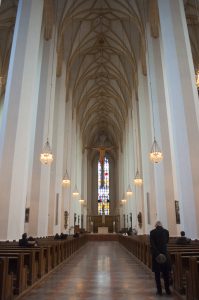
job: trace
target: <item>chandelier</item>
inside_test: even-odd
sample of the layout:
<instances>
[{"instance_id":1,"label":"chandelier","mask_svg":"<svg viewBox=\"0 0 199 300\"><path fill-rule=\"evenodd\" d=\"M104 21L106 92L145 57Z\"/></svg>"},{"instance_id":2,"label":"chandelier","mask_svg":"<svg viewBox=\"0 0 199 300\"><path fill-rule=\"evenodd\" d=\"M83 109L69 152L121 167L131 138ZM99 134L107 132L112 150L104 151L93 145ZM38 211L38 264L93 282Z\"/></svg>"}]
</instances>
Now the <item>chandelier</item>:
<instances>
[{"instance_id":1,"label":"chandelier","mask_svg":"<svg viewBox=\"0 0 199 300\"><path fill-rule=\"evenodd\" d=\"M143 181L139 172L137 168L136 174L134 180L134 184L137 186L141 186L143 182Z\"/></svg>"},{"instance_id":2,"label":"chandelier","mask_svg":"<svg viewBox=\"0 0 199 300\"><path fill-rule=\"evenodd\" d=\"M140 164L139 155L138 156L139 152L139 142L138 138L139 125L138 109L137 100L136 103L136 123L134 127L135 127L135 145L136 143L135 147L136 155L137 165L137 169L134 179L134 184L137 186L141 186L143 182L142 178L141 177L140 173L138 169L138 165ZM136 130L136 126L137 128L138 130Z\"/></svg>"},{"instance_id":3,"label":"chandelier","mask_svg":"<svg viewBox=\"0 0 199 300\"><path fill-rule=\"evenodd\" d=\"M56 32L54 32L54 43L53 47L52 64L51 73L50 90L50 98L49 103L48 120L47 136L47 140L45 144L44 145L42 153L40 155L40 162L45 165L51 165L51 164L53 161L53 156L50 145L48 140L49 134L50 115L51 104L52 96L52 89L53 73L53 69L55 53L56 39ZM55 29L56 27L57 21L57 17L58 9L56 6L56 12Z\"/></svg>"},{"instance_id":4,"label":"chandelier","mask_svg":"<svg viewBox=\"0 0 199 300\"><path fill-rule=\"evenodd\" d=\"M145 27L146 42L148 57L148 65L149 89L151 98L152 116L153 127L154 139L151 149L151 151L149 155L150 160L155 163L159 163L163 158L163 155L157 142L155 136L155 125L154 116L153 99L152 91L151 80L150 68L149 57L149 48L148 46L147 31Z\"/></svg>"},{"instance_id":5,"label":"chandelier","mask_svg":"<svg viewBox=\"0 0 199 300\"><path fill-rule=\"evenodd\" d=\"M52 163L53 159L53 155L51 151L50 145L47 137L47 140L43 148L43 150L41 154L40 155L40 160L42 164L46 165L50 165Z\"/></svg>"},{"instance_id":6,"label":"chandelier","mask_svg":"<svg viewBox=\"0 0 199 300\"><path fill-rule=\"evenodd\" d=\"M74 190L72 194L73 194L73 196L77 197L79 194L79 192L76 185L75 186Z\"/></svg>"},{"instance_id":7,"label":"chandelier","mask_svg":"<svg viewBox=\"0 0 199 300\"><path fill-rule=\"evenodd\" d=\"M66 171L62 180L62 186L65 187L69 186L70 184L70 179L68 175L67 170Z\"/></svg>"},{"instance_id":8,"label":"chandelier","mask_svg":"<svg viewBox=\"0 0 199 300\"><path fill-rule=\"evenodd\" d=\"M159 147L155 138L154 136L154 141L152 146L151 151L149 155L150 160L155 163L159 163L163 158L163 155Z\"/></svg>"},{"instance_id":9,"label":"chandelier","mask_svg":"<svg viewBox=\"0 0 199 300\"><path fill-rule=\"evenodd\" d=\"M127 196L131 196L133 194L130 184L128 186L127 193L126 191Z\"/></svg>"}]
</instances>

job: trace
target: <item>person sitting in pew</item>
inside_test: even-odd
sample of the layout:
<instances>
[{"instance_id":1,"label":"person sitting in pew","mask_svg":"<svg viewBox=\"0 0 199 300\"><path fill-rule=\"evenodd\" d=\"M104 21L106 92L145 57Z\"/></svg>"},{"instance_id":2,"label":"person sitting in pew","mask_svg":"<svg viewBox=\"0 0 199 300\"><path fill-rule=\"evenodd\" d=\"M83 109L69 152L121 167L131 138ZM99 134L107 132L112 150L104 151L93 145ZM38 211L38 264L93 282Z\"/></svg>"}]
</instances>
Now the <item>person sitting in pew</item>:
<instances>
[{"instance_id":1,"label":"person sitting in pew","mask_svg":"<svg viewBox=\"0 0 199 300\"><path fill-rule=\"evenodd\" d=\"M60 239L63 240L67 239L67 236L69 235L62 233L60 235Z\"/></svg>"},{"instance_id":2,"label":"person sitting in pew","mask_svg":"<svg viewBox=\"0 0 199 300\"><path fill-rule=\"evenodd\" d=\"M57 232L54 237L54 240L59 240L60 238L59 234Z\"/></svg>"},{"instance_id":3,"label":"person sitting in pew","mask_svg":"<svg viewBox=\"0 0 199 300\"><path fill-rule=\"evenodd\" d=\"M180 245L190 244L191 240L192 239L190 239L185 236L185 232L183 231L182 230L180 234L182 235L176 240L176 244L182 244Z\"/></svg>"},{"instance_id":4,"label":"person sitting in pew","mask_svg":"<svg viewBox=\"0 0 199 300\"><path fill-rule=\"evenodd\" d=\"M24 233L23 232L22 237L23 238L19 239L19 246L22 247L32 247L37 246L37 244L33 237L29 237L28 239L27 234L28 233Z\"/></svg>"},{"instance_id":5,"label":"person sitting in pew","mask_svg":"<svg viewBox=\"0 0 199 300\"><path fill-rule=\"evenodd\" d=\"M37 247L38 245L37 241L31 236L28 238L28 247Z\"/></svg>"}]
</instances>

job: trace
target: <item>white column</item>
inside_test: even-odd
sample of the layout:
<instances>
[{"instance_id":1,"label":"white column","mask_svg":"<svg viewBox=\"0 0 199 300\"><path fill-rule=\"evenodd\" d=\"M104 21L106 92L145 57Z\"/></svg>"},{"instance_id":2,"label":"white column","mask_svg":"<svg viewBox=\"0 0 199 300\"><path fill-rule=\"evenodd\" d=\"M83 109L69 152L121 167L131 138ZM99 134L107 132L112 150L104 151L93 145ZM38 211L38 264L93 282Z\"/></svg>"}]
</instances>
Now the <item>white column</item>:
<instances>
[{"instance_id":1,"label":"white column","mask_svg":"<svg viewBox=\"0 0 199 300\"><path fill-rule=\"evenodd\" d=\"M174 186L172 173L171 152L168 127L168 122L165 99L163 74L161 58L160 47L160 43L159 39L152 38L148 29L148 47L149 55L148 78L150 75L151 85L151 93L152 99L150 100L152 104L154 118L155 136L158 143L163 153L164 158L161 162L157 164L153 164L154 167L155 181L156 201L157 205L157 219L162 221L164 226L169 229L171 235L176 235L177 233L176 229L175 206ZM149 89L150 91L150 84Z\"/></svg>"},{"instance_id":2,"label":"white column","mask_svg":"<svg viewBox=\"0 0 199 300\"><path fill-rule=\"evenodd\" d=\"M27 193L28 177L28 168L30 155L30 151L32 122L32 114L35 110L38 99L34 97L34 93L37 73L38 57L40 38L43 9L43 1L20 0L19 2L14 34L9 68L2 120L2 125L0 135L0 184L1 196L0 209L1 213L0 222L1 231L0 235L0 239L18 239L24 230L24 224L25 206Z\"/></svg>"},{"instance_id":3,"label":"white column","mask_svg":"<svg viewBox=\"0 0 199 300\"><path fill-rule=\"evenodd\" d=\"M55 104L54 116L53 131L53 147L55 150L55 161L52 167L51 178L50 190L49 213L50 216L49 221L49 226L48 233L49 235L58 233L62 232L61 223L61 217L64 218L64 213L61 209L62 205L61 206L62 198L62 184L61 186L63 174L63 159L65 148L64 150L65 118L65 102L66 104L65 97L66 93L65 88L65 74L63 71L62 77L57 79L55 99L56 99Z\"/></svg>"},{"instance_id":4,"label":"white column","mask_svg":"<svg viewBox=\"0 0 199 300\"><path fill-rule=\"evenodd\" d=\"M72 114L71 113L71 101L67 101L65 107L65 115L64 136L64 147L63 158L62 175L62 179L67 169L68 176L71 181L71 139L72 135L71 128L71 122L72 124L71 118ZM64 187L62 187L62 219L63 217L63 212L66 211L69 213L67 226L66 231L66 233L69 233L69 225L71 198L71 186L72 182L69 182L71 183ZM63 221L63 226L64 224L64 219Z\"/></svg>"},{"instance_id":5,"label":"white column","mask_svg":"<svg viewBox=\"0 0 199 300\"><path fill-rule=\"evenodd\" d=\"M197 92L194 83L194 71L190 45L188 34L183 1L179 0L158 0L161 30L161 52L163 64L164 79L166 95L166 103L169 126L169 131L172 153L173 172L175 183L175 190L176 200L180 201L181 224L187 235L194 238L198 237L199 231L199 221L196 221L196 211L199 211L199 194L198 183L199 163L198 159L199 147L199 138L198 121L199 112Z\"/></svg>"},{"instance_id":6,"label":"white column","mask_svg":"<svg viewBox=\"0 0 199 300\"><path fill-rule=\"evenodd\" d=\"M150 152L153 140L152 129L152 122L150 106L149 101L149 97L147 83L147 78L142 73L141 63L140 65L139 63L138 70L139 81L138 92L139 117L140 121L140 136L141 152L141 156L143 171L143 178L144 208L145 213L143 217L143 222L145 222L145 233L149 233L149 232L154 226L155 222L157 219L156 205L154 172L154 168L153 164L149 161L149 152ZM147 195L149 195L148 200L147 199Z\"/></svg>"},{"instance_id":7,"label":"white column","mask_svg":"<svg viewBox=\"0 0 199 300\"><path fill-rule=\"evenodd\" d=\"M53 87L51 92L52 61L53 57L53 50L54 40L52 39L49 41L43 41L43 51L41 71L41 77L39 89L39 96L37 112L36 126L36 130L34 148L34 153L32 173L32 179L30 191L30 217L28 234L35 236L46 236L48 229L48 206L49 196L50 174L51 167L42 165L39 159L45 142L46 142L48 126L48 121L53 122L53 118L48 114L53 113L53 107L55 84L55 73L53 79ZM51 139L52 133L52 129L51 128L49 135L50 143L52 147ZM50 98L51 93L52 102Z\"/></svg>"},{"instance_id":8,"label":"white column","mask_svg":"<svg viewBox=\"0 0 199 300\"><path fill-rule=\"evenodd\" d=\"M136 173L137 169L138 169L143 180L143 176L141 160L140 137L139 136L140 132L139 119L139 113L138 102L136 99L134 103L133 116L133 130L134 150L134 156L135 160L134 167L134 175L133 179L135 178ZM136 186L133 180L134 189L134 197L133 201L135 214L136 219L134 221L134 216L133 218L134 222L132 223L133 227L136 227L139 233L143 234L145 231L145 226L144 217L145 213L144 208L143 183L141 186ZM138 223L137 216L140 211L142 214L142 228L138 227Z\"/></svg>"}]
</instances>

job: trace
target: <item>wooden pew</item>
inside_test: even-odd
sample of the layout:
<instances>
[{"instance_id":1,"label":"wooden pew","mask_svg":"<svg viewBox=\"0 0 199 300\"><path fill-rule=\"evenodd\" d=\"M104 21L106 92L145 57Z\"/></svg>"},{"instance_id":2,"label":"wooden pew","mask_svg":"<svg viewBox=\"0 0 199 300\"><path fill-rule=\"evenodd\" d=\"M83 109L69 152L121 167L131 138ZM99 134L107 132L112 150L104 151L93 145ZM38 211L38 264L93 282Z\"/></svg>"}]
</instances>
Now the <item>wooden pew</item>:
<instances>
[{"instance_id":1,"label":"wooden pew","mask_svg":"<svg viewBox=\"0 0 199 300\"><path fill-rule=\"evenodd\" d=\"M39 247L28 248L24 248L20 247L15 243L4 243L0 242L0 257L2 258L0 261L0 272L2 273L2 277L0 277L2 284L0 284L0 292L2 295L0 300L12 300L14 295L19 295L23 292L34 283L57 266L76 251L87 242L86 235L75 239L71 238L66 240L62 240L56 241L52 239L39 239Z\"/></svg>"},{"instance_id":2,"label":"wooden pew","mask_svg":"<svg viewBox=\"0 0 199 300\"><path fill-rule=\"evenodd\" d=\"M175 258L172 260L174 260L173 267L173 272L174 288L181 294L185 294L186 288L186 271L188 270L189 266L189 258L192 256L196 256L196 257L199 261L199 252L194 252L180 252L172 254Z\"/></svg>"},{"instance_id":3,"label":"wooden pew","mask_svg":"<svg viewBox=\"0 0 199 300\"><path fill-rule=\"evenodd\" d=\"M13 291L13 275L11 274L9 274L9 259L6 257L0 257L0 300L11 300L14 298Z\"/></svg>"},{"instance_id":4,"label":"wooden pew","mask_svg":"<svg viewBox=\"0 0 199 300\"><path fill-rule=\"evenodd\" d=\"M28 279L27 280L28 275L27 274L27 269L24 263L24 254L22 253L0 253L0 257L3 258L7 258L8 260L8 273L13 275L13 285L12 290L13 288L13 294L17 295L24 291L27 287L27 283Z\"/></svg>"},{"instance_id":5,"label":"wooden pew","mask_svg":"<svg viewBox=\"0 0 199 300\"><path fill-rule=\"evenodd\" d=\"M187 272L186 273L186 280L187 284L186 297L187 300L198 300L199 298L199 261L198 257L194 257L194 256L189 258L189 267Z\"/></svg>"},{"instance_id":6,"label":"wooden pew","mask_svg":"<svg viewBox=\"0 0 199 300\"><path fill-rule=\"evenodd\" d=\"M190 257L195 256L195 259L199 260L199 245L198 241L196 242L185 245L181 245L175 244L173 239L173 242L168 245L168 251L170 255L174 277L174 288L180 293L185 293L188 283L186 283L186 273L189 268L189 261ZM150 250L149 237L145 236L125 236L119 235L119 242L141 261L151 269L151 255ZM196 273L192 272L192 277L194 277ZM199 300L198 295L195 299ZM198 281L198 275L196 275ZM199 286L199 280L198 283Z\"/></svg>"}]
</instances>

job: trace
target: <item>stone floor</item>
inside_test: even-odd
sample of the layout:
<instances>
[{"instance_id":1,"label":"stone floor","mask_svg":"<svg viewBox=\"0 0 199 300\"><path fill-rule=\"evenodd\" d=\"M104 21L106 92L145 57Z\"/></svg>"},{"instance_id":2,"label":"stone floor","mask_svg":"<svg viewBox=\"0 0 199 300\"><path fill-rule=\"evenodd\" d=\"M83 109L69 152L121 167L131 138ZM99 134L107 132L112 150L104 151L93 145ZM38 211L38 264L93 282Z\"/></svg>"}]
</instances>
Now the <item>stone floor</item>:
<instances>
[{"instance_id":1,"label":"stone floor","mask_svg":"<svg viewBox=\"0 0 199 300\"><path fill-rule=\"evenodd\" d=\"M135 258L131 255L117 242L104 242L89 242L73 256L52 273L42 282L21 299L26 300L81 300L138 300L169 299L180 299L174 295L169 297L165 295L161 297L155 295L156 290L154 284L152 273Z\"/></svg>"}]
</instances>

